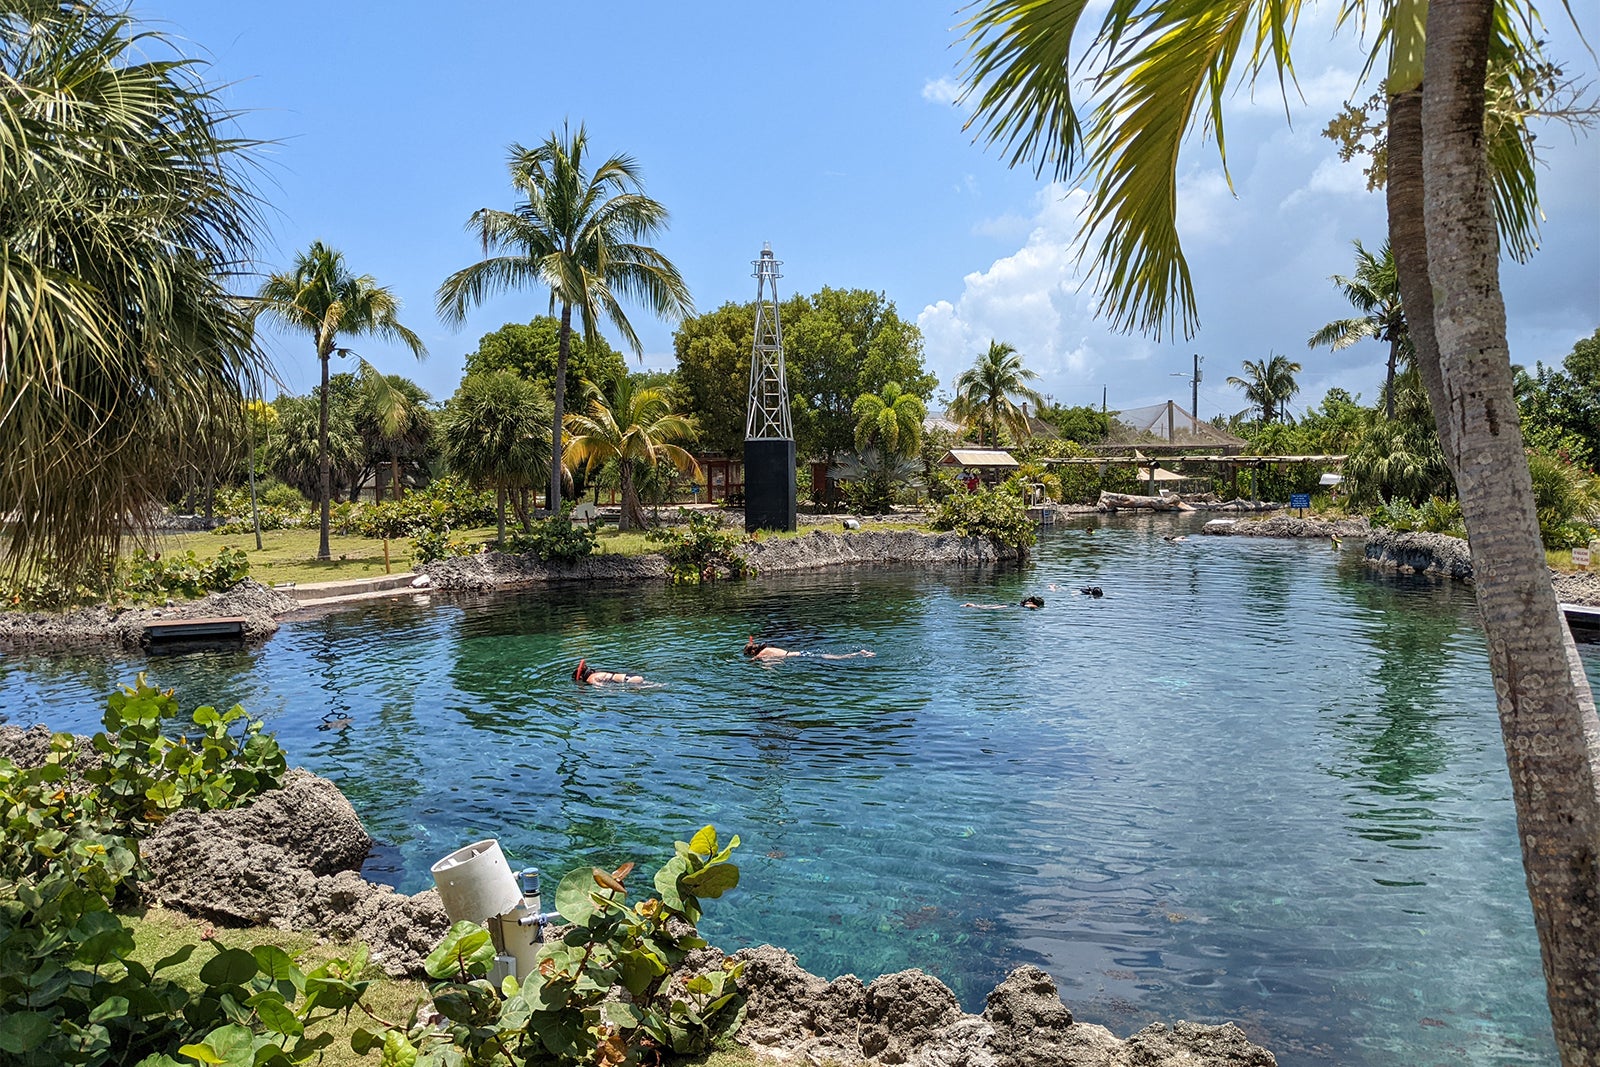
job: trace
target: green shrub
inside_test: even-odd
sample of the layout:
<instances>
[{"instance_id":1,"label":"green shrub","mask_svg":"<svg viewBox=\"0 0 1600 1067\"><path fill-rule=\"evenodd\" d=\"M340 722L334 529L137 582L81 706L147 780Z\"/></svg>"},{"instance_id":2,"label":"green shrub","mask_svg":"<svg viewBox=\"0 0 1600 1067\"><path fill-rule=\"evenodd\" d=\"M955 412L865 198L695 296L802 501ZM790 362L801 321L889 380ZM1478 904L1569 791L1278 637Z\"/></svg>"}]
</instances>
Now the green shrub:
<instances>
[{"instance_id":1,"label":"green shrub","mask_svg":"<svg viewBox=\"0 0 1600 1067\"><path fill-rule=\"evenodd\" d=\"M486 979L496 954L488 931L471 923L457 923L425 963L433 1004L444 1023L420 1022L381 1033L358 1029L350 1044L359 1055L382 1048L385 1063L635 1064L660 1062L661 1054L703 1054L730 1037L744 1017L744 999L737 989L740 963L687 978L675 973L690 952L707 946L694 930L702 915L701 899L717 898L738 885L740 871L728 858L740 842L737 836L719 850L716 830L708 824L689 842L675 842L675 854L655 875L657 896L629 906L625 881L635 864L612 871L581 867L562 878L556 893L556 910L570 925L563 936L539 949L537 970L496 987Z\"/></svg>"},{"instance_id":2,"label":"green shrub","mask_svg":"<svg viewBox=\"0 0 1600 1067\"><path fill-rule=\"evenodd\" d=\"M534 521L530 531L513 533L508 539L507 551L519 554L531 554L543 562L575 562L592 554L598 543L596 535L588 527L572 523L568 507L562 515Z\"/></svg>"},{"instance_id":3,"label":"green shrub","mask_svg":"<svg viewBox=\"0 0 1600 1067\"><path fill-rule=\"evenodd\" d=\"M937 530L952 530L964 537L986 537L999 549L1016 549L1025 555L1037 542L1037 527L1018 494L1002 486L949 495L941 502L930 524Z\"/></svg>"},{"instance_id":4,"label":"green shrub","mask_svg":"<svg viewBox=\"0 0 1600 1067\"><path fill-rule=\"evenodd\" d=\"M1596 536L1596 523L1600 521L1600 489L1593 474L1558 457L1536 450L1529 450L1528 457L1542 542L1548 548L1568 548L1586 545Z\"/></svg>"},{"instance_id":5,"label":"green shrub","mask_svg":"<svg viewBox=\"0 0 1600 1067\"><path fill-rule=\"evenodd\" d=\"M13 584L0 580L0 603L9 608L21 610L56 610L89 603L125 604L158 602L171 597L195 598L232 588L249 575L249 558L244 550L224 547L215 557L199 558L191 551L165 557L139 549L96 583L64 583L47 562L35 577Z\"/></svg>"},{"instance_id":6,"label":"green shrub","mask_svg":"<svg viewBox=\"0 0 1600 1067\"><path fill-rule=\"evenodd\" d=\"M102 732L85 745L58 733L42 766L26 769L0 758L0 1004L0 1049L4 1062L25 1067L61 1064L174 1064L186 1037L204 1035L213 1048L266 1045L272 1040L238 1023L242 1018L278 1035L280 1047L253 1062L280 1066L303 1061L330 1041L306 1035L305 1024L338 1011L340 988L314 1000L309 993L323 980L343 982L346 975L335 967L319 977L295 976L281 949L258 950L255 955L211 945L216 954L199 972L204 988L194 993L158 974L190 957L197 947L189 944L149 969L131 960L133 934L110 908L133 895L139 840L152 825L181 809L232 806L282 782L284 752L240 709L196 708L187 737L168 738L161 733L161 723L178 715L171 692L154 689L142 677L109 699ZM275 997L286 1010L264 1004Z\"/></svg>"},{"instance_id":7,"label":"green shrub","mask_svg":"<svg viewBox=\"0 0 1600 1067\"><path fill-rule=\"evenodd\" d=\"M416 535L413 544L413 558L415 563L424 564L445 559L477 554L482 547L466 539L452 539L448 532L426 532Z\"/></svg>"},{"instance_id":8,"label":"green shrub","mask_svg":"<svg viewBox=\"0 0 1600 1067\"><path fill-rule=\"evenodd\" d=\"M675 526L654 527L645 533L647 542L663 546L660 550L667 563L669 581L680 584L695 584L713 580L723 574L736 579L755 574L755 569L741 551L749 539L744 535L724 530L720 518L713 515L692 513L680 508L680 523Z\"/></svg>"}]
</instances>

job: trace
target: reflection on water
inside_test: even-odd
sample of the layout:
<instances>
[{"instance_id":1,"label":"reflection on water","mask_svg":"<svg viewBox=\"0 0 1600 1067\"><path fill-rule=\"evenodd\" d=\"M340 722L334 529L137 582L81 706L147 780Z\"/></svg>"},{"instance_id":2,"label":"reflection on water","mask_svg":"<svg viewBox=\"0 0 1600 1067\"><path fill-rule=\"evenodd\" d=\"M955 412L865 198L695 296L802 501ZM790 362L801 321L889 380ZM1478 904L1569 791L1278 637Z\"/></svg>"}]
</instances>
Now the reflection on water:
<instances>
[{"instance_id":1,"label":"reflection on water","mask_svg":"<svg viewBox=\"0 0 1600 1067\"><path fill-rule=\"evenodd\" d=\"M727 947L769 939L792 948L812 971L870 976L918 965L951 983L970 1010L1011 966L1032 961L1051 969L1078 1016L1126 1031L1156 1019L1239 1020L1286 1064L1545 1063L1553 1056L1483 648L1468 591L1446 582L1376 573L1327 545L1200 538L1167 544L1165 520L1125 520L1088 535L1081 526L1051 534L1028 569L860 571L695 588L577 586L510 597L372 603L288 625L259 652L168 657L10 657L0 664L0 704L12 720L90 730L105 690L143 668L193 702L241 703L266 718L298 762L337 780L383 844L368 870L411 891L427 886L427 864L467 840L497 835L516 864L653 863L705 821L743 837L741 889L712 907L706 931ZM875 659L747 662L738 651L749 633L814 653L872 647ZM647 692L575 687L569 675L579 656L663 683ZM965 600L1014 603L1027 592L1046 596L1044 612L962 610ZM1073 594L1086 583L1106 590L1101 600Z\"/></svg>"}]
</instances>

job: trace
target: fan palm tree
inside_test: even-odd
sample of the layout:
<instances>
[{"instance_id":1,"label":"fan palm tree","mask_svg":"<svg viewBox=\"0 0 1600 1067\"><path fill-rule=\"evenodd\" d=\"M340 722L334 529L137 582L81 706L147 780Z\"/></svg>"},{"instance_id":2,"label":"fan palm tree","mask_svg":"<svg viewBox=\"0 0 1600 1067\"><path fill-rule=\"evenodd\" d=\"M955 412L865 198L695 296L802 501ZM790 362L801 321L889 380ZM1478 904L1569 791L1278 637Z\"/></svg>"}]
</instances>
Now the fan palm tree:
<instances>
[{"instance_id":1,"label":"fan palm tree","mask_svg":"<svg viewBox=\"0 0 1600 1067\"><path fill-rule=\"evenodd\" d=\"M899 382L891 381L885 384L881 393L863 393L856 399L852 410L856 418L855 439L858 452L875 447L887 455L902 457L917 455L920 449L922 424L927 412L919 397L903 391Z\"/></svg>"},{"instance_id":2,"label":"fan palm tree","mask_svg":"<svg viewBox=\"0 0 1600 1067\"><path fill-rule=\"evenodd\" d=\"M1273 354L1269 360L1243 361L1246 377L1230 376L1227 380L1228 384L1241 388L1250 404L1259 411L1263 424L1271 424L1281 417L1288 418L1283 407L1300 391L1294 375L1302 369L1300 363L1292 362L1285 355Z\"/></svg>"},{"instance_id":3,"label":"fan palm tree","mask_svg":"<svg viewBox=\"0 0 1600 1067\"><path fill-rule=\"evenodd\" d=\"M692 441L698 434L693 418L674 413L667 393L658 389L638 386L629 375L616 381L611 398L606 399L589 383L590 402L587 413L567 415L565 461L571 468L585 462L595 467L614 459L618 464L622 498L620 528L625 531L645 522L635 485L635 467L641 465L652 468L665 460L683 473L698 472L698 462L676 442Z\"/></svg>"},{"instance_id":4,"label":"fan palm tree","mask_svg":"<svg viewBox=\"0 0 1600 1067\"><path fill-rule=\"evenodd\" d=\"M355 414L357 428L362 435L371 463L376 467L378 455L387 455L390 468L392 497L398 501L403 493L402 459L409 460L414 466L429 454L434 434L434 414L428 393L411 380L399 375L381 375L363 363L361 394Z\"/></svg>"},{"instance_id":5,"label":"fan palm tree","mask_svg":"<svg viewBox=\"0 0 1600 1067\"><path fill-rule=\"evenodd\" d=\"M1544 59L1525 0L1397 0L1378 9L1368 74L1384 63L1386 194L1389 228L1412 345L1446 458L1456 479L1479 580L1474 583L1485 627L1555 1035L1565 1065L1600 1062L1600 1029L1593 1023L1600 968L1600 750L1593 698L1551 589L1526 458L1518 429L1496 252L1502 245L1520 259L1533 250L1537 213L1532 134L1526 119L1541 110ZM1104 311L1119 328L1193 330L1197 324L1193 288L1176 229L1177 176L1182 146L1197 125L1222 149L1226 95L1269 70L1287 87L1299 2L1261 4L1245 0L1111 0L1098 32L1076 34L1088 0L978 0L966 25L971 48L966 78L980 137L1009 147L1012 165L1028 161L1066 180L1086 170L1090 195L1079 237L1093 264ZM1073 94L1086 84L1094 97L1087 121L1081 121ZM1347 5L1350 24L1363 25L1367 7ZM1501 106L1489 112L1489 87Z\"/></svg>"},{"instance_id":6,"label":"fan palm tree","mask_svg":"<svg viewBox=\"0 0 1600 1067\"><path fill-rule=\"evenodd\" d=\"M1367 338L1382 341L1389 345L1385 385L1385 416L1392 420L1395 414L1395 382L1398 364L1410 362L1410 342L1400 296L1398 274L1390 244L1386 241L1378 254L1370 253L1358 239L1355 244L1357 266L1353 276L1333 275L1331 279L1361 316L1332 321L1310 336L1308 347L1325 347L1338 351Z\"/></svg>"},{"instance_id":7,"label":"fan palm tree","mask_svg":"<svg viewBox=\"0 0 1600 1067\"><path fill-rule=\"evenodd\" d=\"M1038 379L1037 373L1025 367L1014 346L991 339L987 351L967 370L958 377L953 413L964 422L981 418L980 443L998 444L998 434L1002 424L1008 428L1016 441L1031 436L1027 416L1013 396L1042 407L1043 400L1040 394L1026 383Z\"/></svg>"},{"instance_id":8,"label":"fan palm tree","mask_svg":"<svg viewBox=\"0 0 1600 1067\"><path fill-rule=\"evenodd\" d=\"M420 360L427 354L421 338L398 321L399 301L389 289L378 285L370 275L354 276L346 266L343 254L316 240L306 251L299 253L289 271L269 275L257 295L256 313L293 330L311 334L320 366L322 388L319 422L319 453L321 512L318 559L331 559L330 542L331 460L328 453L329 372L331 356L352 354L350 349L339 346L340 335L369 335L401 342Z\"/></svg>"},{"instance_id":9,"label":"fan palm tree","mask_svg":"<svg viewBox=\"0 0 1600 1067\"><path fill-rule=\"evenodd\" d=\"M694 313L688 290L678 271L662 253L644 242L667 225L668 211L643 193L638 164L629 156L615 154L590 171L587 132L581 123L575 132L565 126L531 149L513 144L508 162L512 184L522 199L511 212L482 207L471 216L468 226L481 240L486 258L449 276L437 292L438 313L447 321L459 325L470 307L499 292L537 283L549 289L551 314L560 309L559 350L553 389L552 454L560 454L565 411L565 387L574 309L578 313L585 337L597 342L599 320L608 319L634 354L642 354L642 346L621 305L623 297L640 300L659 316L677 320ZM548 502L552 513L560 508L561 472L552 469Z\"/></svg>"},{"instance_id":10,"label":"fan palm tree","mask_svg":"<svg viewBox=\"0 0 1600 1067\"><path fill-rule=\"evenodd\" d=\"M541 387L509 371L492 371L467 376L446 406L440 426L446 461L452 473L462 477L475 486L495 490L498 516L498 542L504 544L507 502L512 493L538 486L548 472L551 454L544 433L550 417L550 403Z\"/></svg>"},{"instance_id":11,"label":"fan palm tree","mask_svg":"<svg viewBox=\"0 0 1600 1067\"><path fill-rule=\"evenodd\" d=\"M0 556L13 570L31 572L51 558L64 575L87 578L115 556L130 527L146 524L179 474L215 453L215 432L237 440L244 436L240 404L266 366L252 339L249 317L229 294L229 280L247 258L260 221L246 174L255 143L228 137L232 117L203 78L203 64L159 58L166 39L137 25L122 2L35 3L9 4L0 24L0 284L0 514L8 518Z\"/></svg>"}]
</instances>

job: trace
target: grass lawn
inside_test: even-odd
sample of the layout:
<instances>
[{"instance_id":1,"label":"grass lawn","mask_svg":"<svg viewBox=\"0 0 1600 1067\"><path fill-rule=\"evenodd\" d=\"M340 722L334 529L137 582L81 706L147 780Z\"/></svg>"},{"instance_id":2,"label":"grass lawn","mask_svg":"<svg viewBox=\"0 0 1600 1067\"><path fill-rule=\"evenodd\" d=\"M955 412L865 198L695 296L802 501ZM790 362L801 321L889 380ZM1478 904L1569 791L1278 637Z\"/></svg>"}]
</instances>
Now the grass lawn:
<instances>
[{"instance_id":1,"label":"grass lawn","mask_svg":"<svg viewBox=\"0 0 1600 1067\"><path fill-rule=\"evenodd\" d=\"M204 923L165 909L153 908L123 915L135 933L134 959L149 966L186 944L198 944ZM275 945L290 955L302 971L309 971L327 959L348 954L351 946L321 943L316 935L257 928L243 930L217 929L214 938L223 946L248 950L259 945ZM373 1015L403 1025L417 1005L426 999L426 990L420 981L387 979L374 967L365 1000ZM320 1061L324 1067L352 1067L377 1064L381 1057L376 1050L361 1058L352 1051L348 1040L356 1028L380 1029L358 1009L347 1019L335 1017L318 1025L334 1035L334 1043L325 1050ZM751 1052L737 1048L679 1062L695 1067L753 1067L758 1062ZM192 988L199 988L198 972L212 954L203 944L186 963L162 971L162 975Z\"/></svg>"},{"instance_id":2,"label":"grass lawn","mask_svg":"<svg viewBox=\"0 0 1600 1067\"><path fill-rule=\"evenodd\" d=\"M221 535L209 532L175 532L162 535L156 546L164 553L192 551L201 558L211 557L224 547L245 549L250 559L250 577L263 584L308 583L384 576L383 541L359 536L331 536L330 541L331 560L317 561L319 531L298 529L262 532L263 549L255 549L253 533ZM623 532L608 524L598 529L598 554L637 556L656 550L641 531ZM411 538L391 539L389 548L392 573L401 573L413 569ZM780 539L806 536L815 530L845 534L842 520L821 525L807 525L794 532L761 533L762 539ZM493 526L453 532L451 537L479 544L492 544L496 532ZM865 527L871 531L928 530L925 525L913 522L873 522Z\"/></svg>"}]
</instances>

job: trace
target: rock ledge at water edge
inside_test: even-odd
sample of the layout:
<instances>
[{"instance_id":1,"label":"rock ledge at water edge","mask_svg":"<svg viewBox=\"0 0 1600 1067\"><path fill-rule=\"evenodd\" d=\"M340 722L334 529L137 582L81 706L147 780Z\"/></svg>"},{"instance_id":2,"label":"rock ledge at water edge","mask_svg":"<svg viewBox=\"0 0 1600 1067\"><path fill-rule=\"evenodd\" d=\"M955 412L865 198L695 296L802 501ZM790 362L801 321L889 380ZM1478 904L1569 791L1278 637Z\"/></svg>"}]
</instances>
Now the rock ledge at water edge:
<instances>
[{"instance_id":1,"label":"rock ledge at water edge","mask_svg":"<svg viewBox=\"0 0 1600 1067\"><path fill-rule=\"evenodd\" d=\"M987 538L964 538L955 532L928 533L903 531L863 531L847 535L818 531L799 537L770 538L745 545L744 553L760 574L790 573L841 566L870 565L930 566L983 564L1017 560L1016 550L999 550ZM476 591L522 587L561 581L636 581L664 579L666 571L665 559L655 554L634 557L597 555L569 564L543 563L530 555L513 555L493 551L426 564L419 570L428 576L433 589Z\"/></svg>"},{"instance_id":2,"label":"rock ledge at water edge","mask_svg":"<svg viewBox=\"0 0 1600 1067\"><path fill-rule=\"evenodd\" d=\"M287 593L247 579L224 593L213 593L199 599L176 601L169 606L150 608L117 608L98 606L63 612L0 612L0 647L58 647L102 643L116 644L130 648L138 646L149 623L206 617L243 616L245 640L259 643L278 630L276 618L296 610L297 602Z\"/></svg>"}]
</instances>

